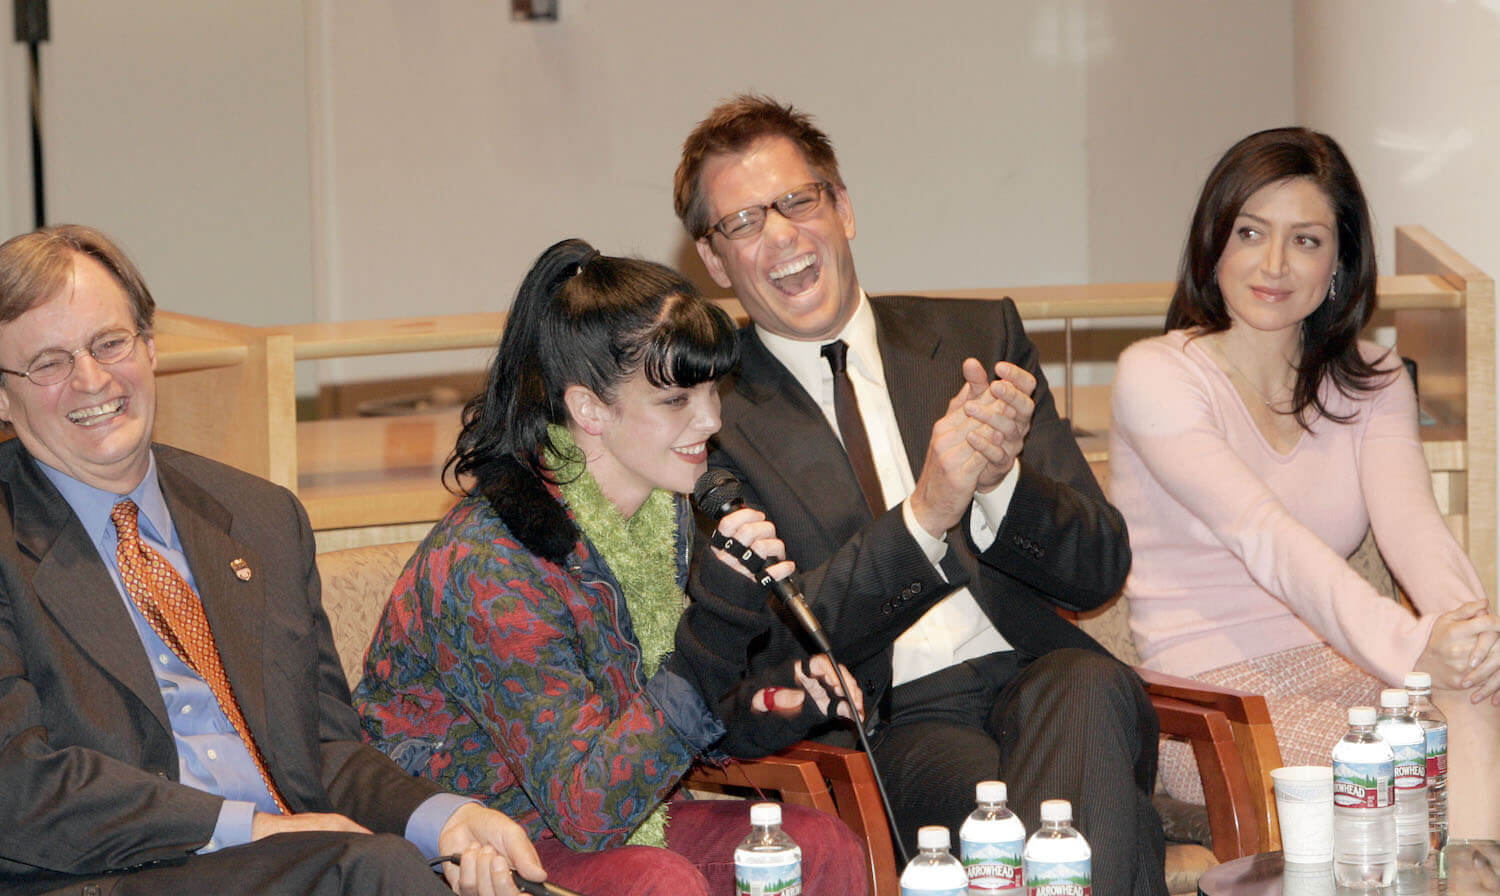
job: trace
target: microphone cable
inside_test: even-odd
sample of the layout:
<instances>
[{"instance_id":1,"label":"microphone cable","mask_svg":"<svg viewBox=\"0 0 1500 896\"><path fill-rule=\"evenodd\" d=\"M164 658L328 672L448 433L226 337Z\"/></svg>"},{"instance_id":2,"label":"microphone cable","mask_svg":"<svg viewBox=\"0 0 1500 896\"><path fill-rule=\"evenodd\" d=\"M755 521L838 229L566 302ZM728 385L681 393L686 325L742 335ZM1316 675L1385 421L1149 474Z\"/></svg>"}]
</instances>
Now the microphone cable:
<instances>
[{"instance_id":1,"label":"microphone cable","mask_svg":"<svg viewBox=\"0 0 1500 896\"><path fill-rule=\"evenodd\" d=\"M854 710L854 704L848 697L852 692L825 632L815 616L807 606L794 582L788 580L773 580L766 572L767 562L747 547L715 530L710 535L710 543L737 560L754 575L762 586L770 588L782 601L820 651L828 655L844 696L839 698L849 702L854 728L862 751L868 759L896 851L904 868L911 861L898 831L886 788L865 731L864 722ZM694 503L716 522L729 512L743 506L741 483L730 472L720 469L711 469L698 480L693 496ZM829 708L836 708L836 702L831 702Z\"/></svg>"}]
</instances>

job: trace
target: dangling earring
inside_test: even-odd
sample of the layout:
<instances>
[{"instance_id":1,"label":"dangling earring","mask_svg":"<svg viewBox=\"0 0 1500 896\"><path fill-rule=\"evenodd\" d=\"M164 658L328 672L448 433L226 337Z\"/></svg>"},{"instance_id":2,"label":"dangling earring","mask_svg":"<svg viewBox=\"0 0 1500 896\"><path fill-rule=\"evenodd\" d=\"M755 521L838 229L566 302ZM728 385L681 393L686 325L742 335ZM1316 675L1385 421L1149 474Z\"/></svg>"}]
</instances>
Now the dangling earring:
<instances>
[{"instance_id":1,"label":"dangling earring","mask_svg":"<svg viewBox=\"0 0 1500 896\"><path fill-rule=\"evenodd\" d=\"M1335 297L1337 282L1337 270L1335 270L1330 278L1328 291L1324 301L1333 301Z\"/></svg>"}]
</instances>

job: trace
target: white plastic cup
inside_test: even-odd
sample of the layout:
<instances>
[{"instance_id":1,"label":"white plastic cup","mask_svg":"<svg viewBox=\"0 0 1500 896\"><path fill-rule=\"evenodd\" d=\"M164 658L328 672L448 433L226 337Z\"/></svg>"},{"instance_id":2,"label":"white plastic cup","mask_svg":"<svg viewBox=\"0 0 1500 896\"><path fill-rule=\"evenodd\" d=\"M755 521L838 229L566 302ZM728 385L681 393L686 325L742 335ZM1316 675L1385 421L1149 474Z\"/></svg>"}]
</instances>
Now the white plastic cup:
<instances>
[{"instance_id":1,"label":"white plastic cup","mask_svg":"<svg viewBox=\"0 0 1500 896\"><path fill-rule=\"evenodd\" d=\"M1271 772L1280 827L1284 861L1289 864L1315 864L1330 863L1333 858L1333 769L1328 766L1293 766L1275 769Z\"/></svg>"}]
</instances>

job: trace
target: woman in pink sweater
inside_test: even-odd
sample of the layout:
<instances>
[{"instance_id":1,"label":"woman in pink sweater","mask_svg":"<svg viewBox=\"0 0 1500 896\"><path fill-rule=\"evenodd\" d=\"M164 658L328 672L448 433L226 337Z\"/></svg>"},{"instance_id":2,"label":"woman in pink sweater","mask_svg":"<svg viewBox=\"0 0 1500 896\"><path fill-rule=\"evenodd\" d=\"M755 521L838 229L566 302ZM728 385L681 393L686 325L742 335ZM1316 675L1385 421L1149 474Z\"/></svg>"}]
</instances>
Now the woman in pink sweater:
<instances>
[{"instance_id":1,"label":"woman in pink sweater","mask_svg":"<svg viewBox=\"0 0 1500 896\"><path fill-rule=\"evenodd\" d=\"M1368 210L1356 176L1336 142L1322 133L1292 128L1259 132L1237 143L1216 165L1199 197L1164 335L1135 344L1121 356L1114 390L1110 458L1112 499L1128 520L1134 560L1127 586L1133 634L1148 667L1267 695L1286 764L1326 764L1349 705L1375 703L1381 686L1399 686L1406 671L1428 671L1451 722L1450 763L1461 784L1452 798L1455 832L1467 836L1493 836L1500 828L1500 802L1479 776L1492 774L1500 698L1500 621L1490 614L1478 576L1437 510L1418 436L1415 393L1395 354L1357 337L1375 308L1376 269ZM1346 561L1371 526L1385 559L1418 614L1378 594ZM1202 800L1190 753L1164 751L1163 779L1176 795Z\"/></svg>"}]
</instances>

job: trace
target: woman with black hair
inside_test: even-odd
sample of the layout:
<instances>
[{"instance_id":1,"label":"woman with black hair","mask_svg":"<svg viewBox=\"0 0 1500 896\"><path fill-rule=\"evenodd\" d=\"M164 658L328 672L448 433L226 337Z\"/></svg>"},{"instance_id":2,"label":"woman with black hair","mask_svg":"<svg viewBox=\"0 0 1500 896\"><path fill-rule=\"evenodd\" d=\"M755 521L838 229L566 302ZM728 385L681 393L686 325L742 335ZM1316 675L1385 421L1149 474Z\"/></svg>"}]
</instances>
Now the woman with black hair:
<instances>
[{"instance_id":1,"label":"woman with black hair","mask_svg":"<svg viewBox=\"0 0 1500 896\"><path fill-rule=\"evenodd\" d=\"M1163 335L1135 344L1121 355L1114 389L1110 457L1110 497L1127 519L1134 559L1126 588L1134 637L1147 667L1266 695L1286 764L1325 764L1351 705L1375 703L1381 686L1400 686L1407 671L1428 671L1452 724L1452 764L1464 777L1490 773L1497 714L1484 700L1500 700L1500 650L1493 649L1500 624L1489 612L1479 577L1437 510L1418 434L1415 392L1396 354L1358 337L1374 311L1377 267L1369 213L1357 176L1337 144L1326 135L1297 127L1253 133L1230 149L1211 172L1198 201ZM1382 596L1345 561L1372 527L1380 550L1419 615ZM1454 793L1455 826L1470 836L1491 836L1498 830L1495 797ZM1163 750L1163 780L1176 795L1203 800L1186 750Z\"/></svg>"},{"instance_id":2,"label":"woman with black hair","mask_svg":"<svg viewBox=\"0 0 1500 896\"><path fill-rule=\"evenodd\" d=\"M502 809L529 829L552 881L592 893L732 893L734 847L749 831L746 803L676 799L679 780L695 761L723 759L716 746L751 755L790 744L835 708L850 716L826 656L754 683L739 682L748 643L771 623L763 590L739 564L720 552L715 555L741 572L742 588L707 618L683 596L693 518L684 496L706 468L708 438L720 428L716 382L738 362L733 324L676 271L641 260L603 256L581 240L568 240L541 254L517 294L484 392L470 402L449 468L467 492L424 541L400 577L370 649L356 699L369 738L409 770ZM784 825L803 848L805 893L864 893L867 885L862 843L835 817L788 805ZM718 529L769 561L785 555L772 525L757 511L745 507L724 517ZM792 564L779 560L768 571L785 577Z\"/></svg>"}]
</instances>

